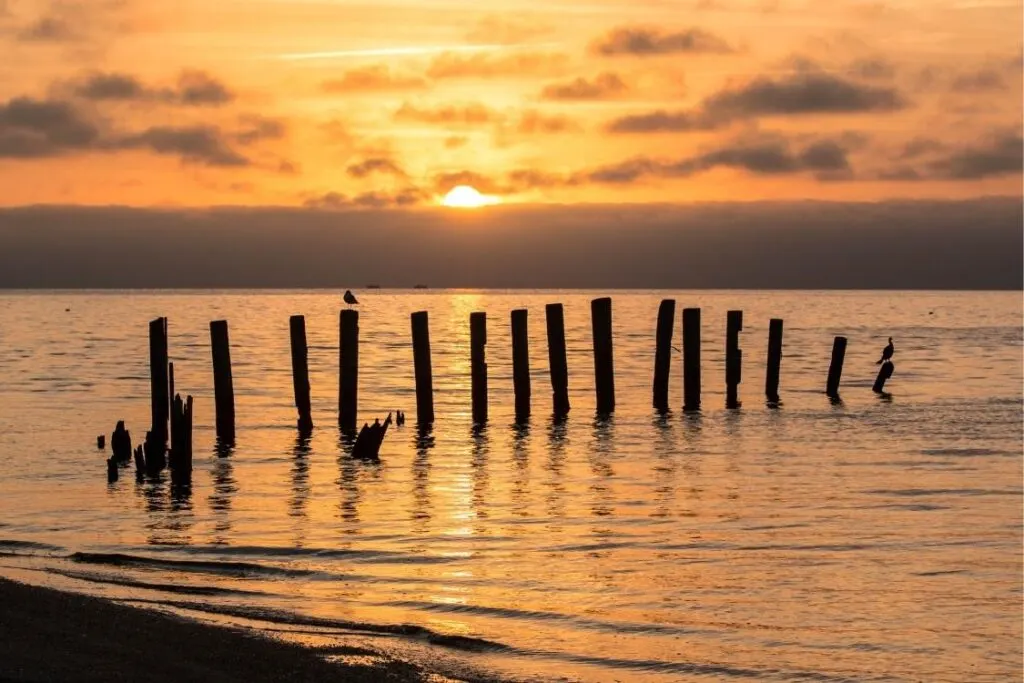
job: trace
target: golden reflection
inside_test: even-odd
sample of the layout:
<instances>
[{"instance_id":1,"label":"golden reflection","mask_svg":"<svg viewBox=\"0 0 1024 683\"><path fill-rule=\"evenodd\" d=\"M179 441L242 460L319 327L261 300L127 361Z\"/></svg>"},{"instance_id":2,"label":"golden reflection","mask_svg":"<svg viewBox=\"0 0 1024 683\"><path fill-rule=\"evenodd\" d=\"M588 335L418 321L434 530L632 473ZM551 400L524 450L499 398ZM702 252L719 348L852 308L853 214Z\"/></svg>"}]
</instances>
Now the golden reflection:
<instances>
[{"instance_id":1,"label":"golden reflection","mask_svg":"<svg viewBox=\"0 0 1024 683\"><path fill-rule=\"evenodd\" d=\"M547 491L545 498L547 514L551 521L548 527L551 531L560 531L563 526L559 523L566 517L565 502L566 489L564 481L564 474L566 455L566 450L569 444L567 437L567 424L565 418L552 418L549 423L548 434L548 471L549 475L545 484Z\"/></svg>"},{"instance_id":2,"label":"golden reflection","mask_svg":"<svg viewBox=\"0 0 1024 683\"><path fill-rule=\"evenodd\" d=\"M526 498L529 487L529 459L527 449L529 441L530 429L529 425L517 423L512 426L512 455L515 468L511 494L513 514L518 517L530 517L530 507Z\"/></svg>"},{"instance_id":3,"label":"golden reflection","mask_svg":"<svg viewBox=\"0 0 1024 683\"><path fill-rule=\"evenodd\" d=\"M482 534L486 531L483 523L488 517L487 503L489 483L488 466L489 444L487 427L473 429L473 439L471 464L472 470L472 507L477 523L475 527L476 534Z\"/></svg>"},{"instance_id":4,"label":"golden reflection","mask_svg":"<svg viewBox=\"0 0 1024 683\"><path fill-rule=\"evenodd\" d=\"M413 502L412 511L413 533L423 534L428 532L431 518L431 506L429 484L431 464L429 456L435 442L431 426L417 427L415 442L416 451L412 466L413 484L412 498Z\"/></svg>"}]
</instances>

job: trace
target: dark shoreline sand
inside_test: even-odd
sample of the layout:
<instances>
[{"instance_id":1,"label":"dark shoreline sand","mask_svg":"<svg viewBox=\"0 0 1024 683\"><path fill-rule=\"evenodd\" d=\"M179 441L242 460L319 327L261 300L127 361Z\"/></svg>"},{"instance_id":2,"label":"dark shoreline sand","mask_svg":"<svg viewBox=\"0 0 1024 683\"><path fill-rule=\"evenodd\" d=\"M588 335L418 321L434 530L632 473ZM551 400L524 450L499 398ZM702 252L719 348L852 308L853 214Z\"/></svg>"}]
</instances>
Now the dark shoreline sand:
<instances>
[{"instance_id":1,"label":"dark shoreline sand","mask_svg":"<svg viewBox=\"0 0 1024 683\"><path fill-rule=\"evenodd\" d=\"M147 681L157 683L191 681L399 681L447 680L431 676L412 664L392 660L382 664L340 664L324 661L314 650L223 627L212 626L176 616L122 605L89 596L36 587L0 579L0 682L71 681Z\"/></svg>"}]
</instances>

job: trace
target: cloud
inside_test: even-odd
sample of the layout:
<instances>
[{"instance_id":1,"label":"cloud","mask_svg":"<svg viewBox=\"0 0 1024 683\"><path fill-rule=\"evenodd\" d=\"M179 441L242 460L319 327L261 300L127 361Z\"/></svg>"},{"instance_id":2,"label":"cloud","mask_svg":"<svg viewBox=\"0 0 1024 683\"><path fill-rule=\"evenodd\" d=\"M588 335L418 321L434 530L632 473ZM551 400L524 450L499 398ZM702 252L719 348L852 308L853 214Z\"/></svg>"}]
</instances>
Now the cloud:
<instances>
[{"instance_id":1,"label":"cloud","mask_svg":"<svg viewBox=\"0 0 1024 683\"><path fill-rule=\"evenodd\" d=\"M287 133L287 126L284 120L256 115L243 115L240 119L240 124L244 127L232 136L240 144L247 145L266 140L274 140L284 138Z\"/></svg>"},{"instance_id":2,"label":"cloud","mask_svg":"<svg viewBox=\"0 0 1024 683\"><path fill-rule=\"evenodd\" d=\"M509 194L509 189L496 180L476 172L464 171L438 173L433 176L431 184L436 194L445 194L454 187L461 185L468 185L473 187L484 194L497 195Z\"/></svg>"},{"instance_id":3,"label":"cloud","mask_svg":"<svg viewBox=\"0 0 1024 683\"><path fill-rule=\"evenodd\" d=\"M606 127L611 133L641 133L675 131L705 131L723 127L735 120L777 115L794 116L813 114L829 114L895 111L906 106L905 100L895 89L864 84L819 70L806 70L777 78L759 77L740 86L725 89L708 97L694 110L670 112L661 110L645 114L625 116L613 121Z\"/></svg>"},{"instance_id":4,"label":"cloud","mask_svg":"<svg viewBox=\"0 0 1024 683\"><path fill-rule=\"evenodd\" d=\"M887 80L895 76L896 70L895 66L889 61L880 57L856 59L850 65L849 69L855 75L862 78L873 80Z\"/></svg>"},{"instance_id":5,"label":"cloud","mask_svg":"<svg viewBox=\"0 0 1024 683\"><path fill-rule=\"evenodd\" d=\"M487 78L511 76L517 77L541 74L551 74L560 73L568 63L568 57L562 53L528 52L480 52L471 54L459 53L442 53L433 59L427 70L427 75L433 79L478 78Z\"/></svg>"},{"instance_id":6,"label":"cloud","mask_svg":"<svg viewBox=\"0 0 1024 683\"><path fill-rule=\"evenodd\" d=\"M628 91L628 86L617 74L610 72L603 72L591 80L579 77L567 82L551 84L543 88L540 97L550 100L596 100L614 98Z\"/></svg>"},{"instance_id":7,"label":"cloud","mask_svg":"<svg viewBox=\"0 0 1024 683\"><path fill-rule=\"evenodd\" d=\"M19 40L26 42L62 42L79 39L78 35L72 28L69 22L58 16L44 16L22 29L17 36Z\"/></svg>"},{"instance_id":8,"label":"cloud","mask_svg":"<svg viewBox=\"0 0 1024 683\"><path fill-rule=\"evenodd\" d=\"M672 112L665 110L657 110L650 113L624 116L613 120L607 127L608 131L614 133L643 133L704 131L717 129L727 124L727 120L713 118L701 111L680 111Z\"/></svg>"},{"instance_id":9,"label":"cloud","mask_svg":"<svg viewBox=\"0 0 1024 683\"><path fill-rule=\"evenodd\" d=\"M366 67L346 71L340 78L324 81L321 86L324 92L335 94L344 94L356 92L374 92L423 89L429 84L423 77L395 74L387 65L371 65Z\"/></svg>"},{"instance_id":10,"label":"cloud","mask_svg":"<svg viewBox=\"0 0 1024 683\"><path fill-rule=\"evenodd\" d=\"M479 103L443 106L430 108L404 103L399 109L394 112L393 117L396 121L418 122L433 124L468 125L476 125L496 122L501 120L501 114Z\"/></svg>"},{"instance_id":11,"label":"cloud","mask_svg":"<svg viewBox=\"0 0 1024 683\"><path fill-rule=\"evenodd\" d=\"M579 124L569 117L561 114L547 115L535 110L525 110L520 116L516 126L516 132L523 135L544 134L553 134L578 131L580 128Z\"/></svg>"},{"instance_id":12,"label":"cloud","mask_svg":"<svg viewBox=\"0 0 1024 683\"><path fill-rule=\"evenodd\" d=\"M946 145L939 141L933 138L923 137L917 137L905 143L898 158L905 159L911 159L935 152L940 152L946 149Z\"/></svg>"},{"instance_id":13,"label":"cloud","mask_svg":"<svg viewBox=\"0 0 1024 683\"><path fill-rule=\"evenodd\" d=\"M649 56L688 53L702 53L723 54L733 52L733 48L723 39L709 32L696 28L692 28L675 32L664 32L654 28L634 27L621 27L612 30L591 44L591 51L596 54L607 56L629 55L636 56Z\"/></svg>"},{"instance_id":14,"label":"cloud","mask_svg":"<svg viewBox=\"0 0 1024 683\"><path fill-rule=\"evenodd\" d=\"M304 203L305 208L324 210L405 208L417 205L428 199L428 195L423 191L414 187L409 187L393 193L377 192L368 192L353 196L349 196L338 192L329 192L322 195L306 199Z\"/></svg>"},{"instance_id":15,"label":"cloud","mask_svg":"<svg viewBox=\"0 0 1024 683\"><path fill-rule=\"evenodd\" d=\"M688 177L720 167L731 168L759 175L772 175L811 172L826 174L831 178L851 173L848 157L848 147L837 140L825 138L798 145L780 135L759 135L754 137L735 140L697 155L669 161L640 157L585 172L586 179L592 182L612 184L630 183L647 176L670 178Z\"/></svg>"},{"instance_id":16,"label":"cloud","mask_svg":"<svg viewBox=\"0 0 1024 683\"><path fill-rule=\"evenodd\" d=\"M217 105L227 103L234 99L234 95L229 91L225 85L205 72L198 70L185 70L179 77L178 81L177 98L184 105Z\"/></svg>"},{"instance_id":17,"label":"cloud","mask_svg":"<svg viewBox=\"0 0 1024 683\"><path fill-rule=\"evenodd\" d=\"M129 74L113 72L95 72L82 76L72 84L72 91L76 96L93 101L122 101L149 102L187 106L219 106L234 100L234 94L220 81L203 71L195 70L187 70L180 73L174 87L152 87L145 84L136 77Z\"/></svg>"},{"instance_id":18,"label":"cloud","mask_svg":"<svg viewBox=\"0 0 1024 683\"><path fill-rule=\"evenodd\" d=\"M386 157L372 157L355 164L349 165L345 172L350 176L356 178L363 178L376 173L387 175L392 175L401 178L407 177L406 172L391 159Z\"/></svg>"},{"instance_id":19,"label":"cloud","mask_svg":"<svg viewBox=\"0 0 1024 683\"><path fill-rule=\"evenodd\" d=\"M988 141L981 145L965 147L951 153L947 156L929 164L929 175L934 178L957 180L973 180L1008 174L1020 174L1024 165L1024 139L1019 132L1007 132L992 136Z\"/></svg>"},{"instance_id":20,"label":"cloud","mask_svg":"<svg viewBox=\"0 0 1024 683\"><path fill-rule=\"evenodd\" d=\"M994 69L984 68L978 70L960 74L953 79L950 87L954 92L970 94L981 93L1004 90L1007 84L1002 75ZM1019 76L1019 66L1017 75Z\"/></svg>"},{"instance_id":21,"label":"cloud","mask_svg":"<svg viewBox=\"0 0 1024 683\"><path fill-rule=\"evenodd\" d=\"M57 100L39 100L26 97L17 97L0 106L0 157L13 158L36 158L57 156L72 151L87 149L97 144L101 133L99 128L68 102Z\"/></svg>"},{"instance_id":22,"label":"cloud","mask_svg":"<svg viewBox=\"0 0 1024 683\"><path fill-rule=\"evenodd\" d=\"M143 149L162 155L171 155L180 157L185 162L216 167L239 167L251 165L251 160L231 148L227 135L217 127L197 125L181 127L169 126L155 126L138 133L123 137L112 144L116 149Z\"/></svg>"}]
</instances>

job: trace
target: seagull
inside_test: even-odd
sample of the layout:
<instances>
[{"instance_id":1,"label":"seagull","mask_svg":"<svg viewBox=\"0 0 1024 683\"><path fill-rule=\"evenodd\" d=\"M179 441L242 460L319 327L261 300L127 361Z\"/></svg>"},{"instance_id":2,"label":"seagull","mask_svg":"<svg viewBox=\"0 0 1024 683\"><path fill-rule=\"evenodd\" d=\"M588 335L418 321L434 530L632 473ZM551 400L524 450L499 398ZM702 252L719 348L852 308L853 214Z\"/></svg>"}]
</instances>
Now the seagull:
<instances>
[{"instance_id":1,"label":"seagull","mask_svg":"<svg viewBox=\"0 0 1024 683\"><path fill-rule=\"evenodd\" d=\"M882 356L880 360L876 362L876 365L880 365L886 362L890 362L894 352L894 347L892 337L888 337L888 345L884 348L882 352Z\"/></svg>"},{"instance_id":2,"label":"seagull","mask_svg":"<svg viewBox=\"0 0 1024 683\"><path fill-rule=\"evenodd\" d=\"M353 305L358 304L358 301L351 291L352 290L346 290L343 299L346 304Z\"/></svg>"}]
</instances>

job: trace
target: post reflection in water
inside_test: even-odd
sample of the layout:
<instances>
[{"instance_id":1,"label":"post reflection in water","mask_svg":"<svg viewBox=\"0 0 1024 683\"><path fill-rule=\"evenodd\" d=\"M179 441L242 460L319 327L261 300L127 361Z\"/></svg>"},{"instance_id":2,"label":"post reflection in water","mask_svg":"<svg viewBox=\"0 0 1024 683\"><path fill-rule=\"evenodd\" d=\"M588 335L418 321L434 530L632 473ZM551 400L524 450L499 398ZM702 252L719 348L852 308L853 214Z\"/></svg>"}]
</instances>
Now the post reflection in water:
<instances>
[{"instance_id":1,"label":"post reflection in water","mask_svg":"<svg viewBox=\"0 0 1024 683\"><path fill-rule=\"evenodd\" d=\"M212 471L213 489L208 499L214 521L213 536L210 542L215 545L222 545L230 543L228 538L232 528L231 519L231 511L233 499L238 490L234 476L233 451L233 445L218 442L215 446L215 452L218 457L213 463Z\"/></svg>"},{"instance_id":2,"label":"post reflection in water","mask_svg":"<svg viewBox=\"0 0 1024 683\"><path fill-rule=\"evenodd\" d=\"M430 468L429 455L436 442L430 425L417 425L416 435L414 443L416 451L412 466L413 486L412 531L418 534L426 533L429 529L429 522L431 518L429 483Z\"/></svg>"},{"instance_id":3,"label":"post reflection in water","mask_svg":"<svg viewBox=\"0 0 1024 683\"><path fill-rule=\"evenodd\" d=\"M513 515L517 517L529 517L529 507L526 500L526 496L529 488L529 459L527 450L529 442L530 428L528 423L514 423L511 428L512 432L512 454L515 470L511 493Z\"/></svg>"},{"instance_id":4,"label":"post reflection in water","mask_svg":"<svg viewBox=\"0 0 1024 683\"><path fill-rule=\"evenodd\" d=\"M361 497L358 482L358 470L361 464L352 454L354 447L354 440L351 434L343 430L339 434L339 448L338 459L339 477L337 481L341 495L339 505L339 516L343 523L343 532L350 535L359 534L359 514L358 507Z\"/></svg>"},{"instance_id":5,"label":"post reflection in water","mask_svg":"<svg viewBox=\"0 0 1024 683\"><path fill-rule=\"evenodd\" d=\"M485 528L481 522L488 518L487 501L489 484L488 465L488 459L490 448L487 426L473 427L472 433L473 445L472 443L471 460L473 489L472 504L474 516L478 523L475 529L476 534L484 534Z\"/></svg>"},{"instance_id":6,"label":"post reflection in water","mask_svg":"<svg viewBox=\"0 0 1024 683\"><path fill-rule=\"evenodd\" d=\"M593 422L592 441L589 457L589 462L593 478L590 489L594 495L592 500L591 509L593 516L604 517L614 514L613 495L609 481L615 476L610 460L612 453L612 443L614 418L610 416L597 416Z\"/></svg>"},{"instance_id":7,"label":"post reflection in water","mask_svg":"<svg viewBox=\"0 0 1024 683\"><path fill-rule=\"evenodd\" d=\"M288 507L288 514L295 522L295 538L294 543L296 547L303 547L308 519L308 503L311 492L309 480L309 463L312 451L310 446L311 432L306 430L300 430L296 437L295 443L292 450L291 489Z\"/></svg>"},{"instance_id":8,"label":"post reflection in water","mask_svg":"<svg viewBox=\"0 0 1024 683\"><path fill-rule=\"evenodd\" d=\"M148 533L147 543L151 545L187 545L191 543L190 531L194 523L192 491L190 486L171 486L169 479L163 472L136 484L135 493L143 498L147 515L145 526Z\"/></svg>"},{"instance_id":9,"label":"post reflection in water","mask_svg":"<svg viewBox=\"0 0 1024 683\"><path fill-rule=\"evenodd\" d=\"M655 510L651 515L658 518L670 518L672 514L672 505L675 499L675 479L678 455L675 445L676 437L674 432L670 413L656 413L652 419L652 423L656 436L654 452L655 464L653 470L655 489Z\"/></svg>"},{"instance_id":10,"label":"post reflection in water","mask_svg":"<svg viewBox=\"0 0 1024 683\"><path fill-rule=\"evenodd\" d=\"M552 417L549 423L548 432L549 449L548 458L548 475L545 485L547 489L546 506L547 514L553 522L548 527L553 531L561 531L561 524L555 522L564 520L566 513L565 506L566 488L564 482L564 474L567 449L570 445L567 434L567 420L563 417Z\"/></svg>"}]
</instances>

